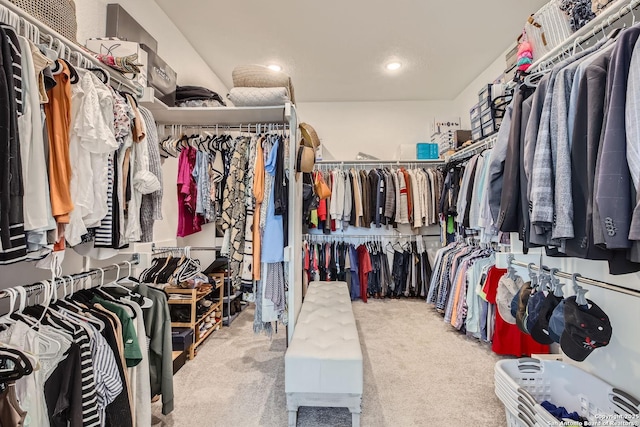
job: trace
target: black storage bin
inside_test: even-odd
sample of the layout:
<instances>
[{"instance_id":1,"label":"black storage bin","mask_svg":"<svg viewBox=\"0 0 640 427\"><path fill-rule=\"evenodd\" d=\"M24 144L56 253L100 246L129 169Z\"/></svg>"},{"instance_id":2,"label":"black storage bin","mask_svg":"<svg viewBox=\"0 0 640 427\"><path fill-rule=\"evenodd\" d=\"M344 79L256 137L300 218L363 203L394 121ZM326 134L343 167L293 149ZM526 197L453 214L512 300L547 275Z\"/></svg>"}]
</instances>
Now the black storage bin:
<instances>
[{"instance_id":1,"label":"black storage bin","mask_svg":"<svg viewBox=\"0 0 640 427\"><path fill-rule=\"evenodd\" d=\"M208 275L212 273L217 273L226 271L228 266L228 258L226 257L220 256L222 257L218 257L202 272L206 275Z\"/></svg>"},{"instance_id":2,"label":"black storage bin","mask_svg":"<svg viewBox=\"0 0 640 427\"><path fill-rule=\"evenodd\" d=\"M173 360L173 374L175 375L185 364L187 360L187 352L182 352L178 357Z\"/></svg>"},{"instance_id":3,"label":"black storage bin","mask_svg":"<svg viewBox=\"0 0 640 427\"><path fill-rule=\"evenodd\" d=\"M172 347L173 351L187 351L194 341L194 333L193 329L189 328L172 328Z\"/></svg>"}]
</instances>

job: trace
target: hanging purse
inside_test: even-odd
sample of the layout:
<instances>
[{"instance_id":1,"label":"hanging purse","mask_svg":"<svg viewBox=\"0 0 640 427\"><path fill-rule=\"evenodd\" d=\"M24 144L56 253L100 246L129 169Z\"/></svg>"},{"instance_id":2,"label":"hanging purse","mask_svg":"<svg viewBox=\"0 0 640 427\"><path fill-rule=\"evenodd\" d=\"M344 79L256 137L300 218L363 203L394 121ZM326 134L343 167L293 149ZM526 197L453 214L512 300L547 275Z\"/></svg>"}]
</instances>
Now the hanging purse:
<instances>
[{"instance_id":1,"label":"hanging purse","mask_svg":"<svg viewBox=\"0 0 640 427\"><path fill-rule=\"evenodd\" d=\"M315 189L316 193L321 200L328 199L331 195L331 191L324 179L321 173L317 172L315 175Z\"/></svg>"}]
</instances>

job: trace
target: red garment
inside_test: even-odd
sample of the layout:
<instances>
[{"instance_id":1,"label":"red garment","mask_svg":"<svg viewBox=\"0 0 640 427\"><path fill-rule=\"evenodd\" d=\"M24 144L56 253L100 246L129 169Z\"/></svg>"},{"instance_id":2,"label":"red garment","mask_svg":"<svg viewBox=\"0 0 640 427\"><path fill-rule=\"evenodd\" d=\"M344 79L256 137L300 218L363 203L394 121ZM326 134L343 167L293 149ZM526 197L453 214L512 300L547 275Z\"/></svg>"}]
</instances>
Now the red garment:
<instances>
[{"instance_id":1,"label":"red garment","mask_svg":"<svg viewBox=\"0 0 640 427\"><path fill-rule=\"evenodd\" d=\"M519 357L524 356L530 356L534 353L541 354L548 354L550 350L548 345L543 345L537 342L529 335L524 333L514 324L510 324L504 321L500 315L498 310L495 310L496 315L495 324L495 329L492 341L492 349L495 353L503 355L510 355ZM507 273L507 269L501 269L494 267L489 270L483 290L486 292L488 302L495 305L499 280Z\"/></svg>"},{"instance_id":2,"label":"red garment","mask_svg":"<svg viewBox=\"0 0 640 427\"><path fill-rule=\"evenodd\" d=\"M319 201L318 210L317 208L318 220L321 221L325 221L327 218L327 208L326 199L324 199Z\"/></svg>"},{"instance_id":3,"label":"red garment","mask_svg":"<svg viewBox=\"0 0 640 427\"><path fill-rule=\"evenodd\" d=\"M507 273L508 269L501 269L494 266L487 272L487 276L483 288L483 292L485 293L487 301L492 304L496 304L497 293L498 285L500 279L503 275Z\"/></svg>"},{"instance_id":4,"label":"red garment","mask_svg":"<svg viewBox=\"0 0 640 427\"><path fill-rule=\"evenodd\" d=\"M368 275L372 270L372 266L369 253L367 249L364 245L360 245L357 249L358 260L359 268L359 272L360 290L361 298L365 303L367 302L368 280Z\"/></svg>"},{"instance_id":5,"label":"red garment","mask_svg":"<svg viewBox=\"0 0 640 427\"><path fill-rule=\"evenodd\" d=\"M197 185L192 173L195 167L197 151L193 148L189 147L183 149L179 158L177 186L178 190L178 226L177 237L184 237L201 231L201 226L203 222L203 218L199 215L195 213L197 196Z\"/></svg>"},{"instance_id":6,"label":"red garment","mask_svg":"<svg viewBox=\"0 0 640 427\"><path fill-rule=\"evenodd\" d=\"M400 168L404 176L407 193L408 218L411 224L413 224L413 205L410 175L405 168Z\"/></svg>"}]
</instances>

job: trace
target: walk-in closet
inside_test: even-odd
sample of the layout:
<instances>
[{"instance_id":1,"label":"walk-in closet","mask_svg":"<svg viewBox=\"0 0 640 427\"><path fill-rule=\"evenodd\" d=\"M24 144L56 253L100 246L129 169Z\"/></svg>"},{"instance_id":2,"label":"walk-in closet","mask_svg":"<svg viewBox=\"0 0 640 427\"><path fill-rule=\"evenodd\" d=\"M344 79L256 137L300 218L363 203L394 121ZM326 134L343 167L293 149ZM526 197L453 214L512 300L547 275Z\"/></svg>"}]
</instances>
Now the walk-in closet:
<instances>
[{"instance_id":1,"label":"walk-in closet","mask_svg":"<svg viewBox=\"0 0 640 427\"><path fill-rule=\"evenodd\" d=\"M635 325L640 323L640 0L539 0L471 2L305 2L126 0L0 0L0 325L0 427L432 427L460 425L479 427L640 426L640 352Z\"/></svg>"}]
</instances>

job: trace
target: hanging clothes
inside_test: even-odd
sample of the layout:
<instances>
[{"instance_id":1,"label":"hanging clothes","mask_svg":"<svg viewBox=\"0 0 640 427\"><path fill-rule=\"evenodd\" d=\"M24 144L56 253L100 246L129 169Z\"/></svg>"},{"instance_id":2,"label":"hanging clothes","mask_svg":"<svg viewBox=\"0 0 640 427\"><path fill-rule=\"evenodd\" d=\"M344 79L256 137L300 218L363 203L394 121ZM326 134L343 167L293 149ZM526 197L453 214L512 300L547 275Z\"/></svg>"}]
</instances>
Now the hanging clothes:
<instances>
[{"instance_id":1,"label":"hanging clothes","mask_svg":"<svg viewBox=\"0 0 640 427\"><path fill-rule=\"evenodd\" d=\"M305 277L310 281L345 281L349 287L352 300L360 299L365 302L370 298L378 299L385 298L420 297L428 291L431 278L431 270L422 236L416 236L416 242L390 245L392 243L382 244L379 240L356 245L350 243L348 235L338 238L334 237L332 242L304 244L303 256ZM313 234L308 237L313 239Z\"/></svg>"},{"instance_id":2,"label":"hanging clothes","mask_svg":"<svg viewBox=\"0 0 640 427\"><path fill-rule=\"evenodd\" d=\"M534 353L544 354L549 352L549 347L536 342L531 336L520 331L517 326L504 321L495 307L498 284L507 271L495 267L495 258L491 250L468 246L460 242L453 242L437 252L429 290L427 296L427 302L434 305L444 316L444 321L469 336L486 341L492 342L492 350L498 354L511 355L518 357L529 356Z\"/></svg>"}]
</instances>

